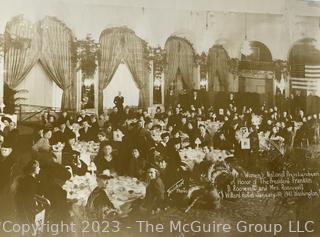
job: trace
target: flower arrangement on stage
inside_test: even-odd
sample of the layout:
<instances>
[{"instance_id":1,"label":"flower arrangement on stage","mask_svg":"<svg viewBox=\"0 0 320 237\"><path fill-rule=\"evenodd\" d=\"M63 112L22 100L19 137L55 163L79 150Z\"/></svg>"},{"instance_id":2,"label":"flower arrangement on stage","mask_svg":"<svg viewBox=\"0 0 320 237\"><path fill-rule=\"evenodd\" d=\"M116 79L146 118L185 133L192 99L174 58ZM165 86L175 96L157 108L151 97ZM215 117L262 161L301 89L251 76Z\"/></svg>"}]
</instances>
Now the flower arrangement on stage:
<instances>
[{"instance_id":1,"label":"flower arrangement on stage","mask_svg":"<svg viewBox=\"0 0 320 237\"><path fill-rule=\"evenodd\" d=\"M19 90L11 89L6 82L5 84L4 82L4 103L5 105L4 112L8 114L14 114L16 110L19 106L21 102L25 101L26 99L26 98L20 95L29 91L25 90Z\"/></svg>"}]
</instances>

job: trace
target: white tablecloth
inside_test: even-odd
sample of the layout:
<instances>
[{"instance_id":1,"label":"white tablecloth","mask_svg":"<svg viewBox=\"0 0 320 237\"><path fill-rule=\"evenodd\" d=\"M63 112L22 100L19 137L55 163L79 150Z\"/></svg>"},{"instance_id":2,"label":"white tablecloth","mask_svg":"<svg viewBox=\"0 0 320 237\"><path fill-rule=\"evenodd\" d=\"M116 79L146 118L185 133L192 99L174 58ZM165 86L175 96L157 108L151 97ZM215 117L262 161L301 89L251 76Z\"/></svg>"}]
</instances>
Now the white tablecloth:
<instances>
[{"instance_id":1,"label":"white tablecloth","mask_svg":"<svg viewBox=\"0 0 320 237\"><path fill-rule=\"evenodd\" d=\"M110 200L116 208L120 208L122 205L140 198L144 198L146 191L146 185L142 182L134 178L122 176L117 176L112 179L110 179L107 186L106 191ZM77 206L84 207L91 192L97 187L96 176L88 173L84 176L75 176L66 182L62 189L67 190L67 198L74 201Z\"/></svg>"}]
</instances>

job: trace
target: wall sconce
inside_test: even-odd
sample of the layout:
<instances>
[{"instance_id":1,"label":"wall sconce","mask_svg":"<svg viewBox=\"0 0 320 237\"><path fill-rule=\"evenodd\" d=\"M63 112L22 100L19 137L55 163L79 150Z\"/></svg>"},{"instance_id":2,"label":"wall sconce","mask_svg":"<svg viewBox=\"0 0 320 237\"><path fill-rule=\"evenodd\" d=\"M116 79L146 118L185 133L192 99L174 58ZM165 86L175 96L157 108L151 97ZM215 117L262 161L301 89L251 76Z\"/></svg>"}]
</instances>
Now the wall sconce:
<instances>
[{"instance_id":1,"label":"wall sconce","mask_svg":"<svg viewBox=\"0 0 320 237\"><path fill-rule=\"evenodd\" d=\"M208 82L207 79L201 79L200 82L200 89L207 89Z\"/></svg>"},{"instance_id":2,"label":"wall sconce","mask_svg":"<svg viewBox=\"0 0 320 237\"><path fill-rule=\"evenodd\" d=\"M313 39L312 41L312 45L316 50L320 50L320 42L317 40Z\"/></svg>"},{"instance_id":3,"label":"wall sconce","mask_svg":"<svg viewBox=\"0 0 320 237\"><path fill-rule=\"evenodd\" d=\"M252 49L250 43L246 38L242 45L241 49L241 53L246 56L248 56L252 54Z\"/></svg>"},{"instance_id":4,"label":"wall sconce","mask_svg":"<svg viewBox=\"0 0 320 237\"><path fill-rule=\"evenodd\" d=\"M242 44L241 48L241 52L243 55L248 56L252 54L253 53L250 42L247 39L247 14L245 14L245 39Z\"/></svg>"},{"instance_id":5,"label":"wall sconce","mask_svg":"<svg viewBox=\"0 0 320 237\"><path fill-rule=\"evenodd\" d=\"M89 78L84 79L84 82L83 83L85 87L90 87L93 83L94 80Z\"/></svg>"},{"instance_id":6,"label":"wall sconce","mask_svg":"<svg viewBox=\"0 0 320 237\"><path fill-rule=\"evenodd\" d=\"M4 111L5 105L2 101L0 104L0 109L2 114Z\"/></svg>"},{"instance_id":7,"label":"wall sconce","mask_svg":"<svg viewBox=\"0 0 320 237\"><path fill-rule=\"evenodd\" d=\"M154 80L154 89L159 90L161 86L161 80L157 78Z\"/></svg>"}]
</instances>

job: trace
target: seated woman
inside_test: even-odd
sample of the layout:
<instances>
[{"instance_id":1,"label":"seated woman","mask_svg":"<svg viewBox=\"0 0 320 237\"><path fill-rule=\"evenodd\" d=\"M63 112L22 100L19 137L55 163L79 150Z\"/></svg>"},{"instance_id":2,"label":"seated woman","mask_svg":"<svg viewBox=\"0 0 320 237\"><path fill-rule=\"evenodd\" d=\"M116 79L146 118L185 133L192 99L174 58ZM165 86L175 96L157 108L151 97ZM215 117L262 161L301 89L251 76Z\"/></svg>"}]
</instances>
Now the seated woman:
<instances>
[{"instance_id":1,"label":"seated woman","mask_svg":"<svg viewBox=\"0 0 320 237\"><path fill-rule=\"evenodd\" d=\"M88 198L86 206L86 210L88 217L93 219L100 220L104 219L107 216L111 213L115 211L115 207L114 206L110 200L105 190L109 179L113 178L108 170L107 170L103 173L98 175L97 178L97 186L91 193Z\"/></svg>"},{"instance_id":2,"label":"seated woman","mask_svg":"<svg viewBox=\"0 0 320 237\"><path fill-rule=\"evenodd\" d=\"M71 167L72 171L72 174L75 175L81 176L85 175L88 170L88 166L80 159L80 152L74 150L70 157L64 157L66 158L65 163L66 161L65 165Z\"/></svg>"},{"instance_id":3,"label":"seated woman","mask_svg":"<svg viewBox=\"0 0 320 237\"><path fill-rule=\"evenodd\" d=\"M94 162L97 168L97 172L98 174L103 172L103 171L107 169L111 171L112 172L118 172L119 170L118 157L114 154L113 149L110 143L106 143L102 149L102 151L94 160Z\"/></svg>"},{"instance_id":4,"label":"seated woman","mask_svg":"<svg viewBox=\"0 0 320 237\"><path fill-rule=\"evenodd\" d=\"M74 133L67 138L67 141L62 151L62 164L64 165L68 165L69 163L69 161L68 161L70 157L74 152L73 148L72 148L76 142L76 137Z\"/></svg>"},{"instance_id":5,"label":"seated woman","mask_svg":"<svg viewBox=\"0 0 320 237\"><path fill-rule=\"evenodd\" d=\"M129 161L129 175L132 177L139 178L139 179L143 177L144 171L146 164L145 158L141 157L140 151L136 148L135 147L132 151L132 155Z\"/></svg>"},{"instance_id":6,"label":"seated woman","mask_svg":"<svg viewBox=\"0 0 320 237\"><path fill-rule=\"evenodd\" d=\"M269 139L275 141L281 141L285 140L279 135L279 128L276 126L274 126L271 131L270 136L269 134Z\"/></svg>"},{"instance_id":7,"label":"seated woman","mask_svg":"<svg viewBox=\"0 0 320 237\"><path fill-rule=\"evenodd\" d=\"M40 167L39 162L35 160L31 160L24 168L24 175L18 178L13 185L14 199L15 207L16 211L17 219L20 223L28 223L33 224L34 222L35 216L42 208L50 205L50 202L45 198L41 196L40 188L39 183L37 177L40 171ZM41 206L40 203L44 205L45 206Z\"/></svg>"},{"instance_id":8,"label":"seated woman","mask_svg":"<svg viewBox=\"0 0 320 237\"><path fill-rule=\"evenodd\" d=\"M156 169L151 167L148 171L148 184L146 190L146 195L143 203L141 207L141 210L153 213L161 211L159 210L164 207L165 195L166 191L163 182L160 177L160 172Z\"/></svg>"},{"instance_id":9,"label":"seated woman","mask_svg":"<svg viewBox=\"0 0 320 237\"><path fill-rule=\"evenodd\" d=\"M49 151L51 146L50 143L50 139L52 135L52 131L48 129L44 129L42 134L43 134L41 138L32 146L32 149L37 152L42 151Z\"/></svg>"},{"instance_id":10,"label":"seated woman","mask_svg":"<svg viewBox=\"0 0 320 237\"><path fill-rule=\"evenodd\" d=\"M5 138L6 142L8 142L12 144L14 148L18 145L17 144L19 133L15 122L11 121L13 122L10 122L9 126L9 130L7 136Z\"/></svg>"}]
</instances>

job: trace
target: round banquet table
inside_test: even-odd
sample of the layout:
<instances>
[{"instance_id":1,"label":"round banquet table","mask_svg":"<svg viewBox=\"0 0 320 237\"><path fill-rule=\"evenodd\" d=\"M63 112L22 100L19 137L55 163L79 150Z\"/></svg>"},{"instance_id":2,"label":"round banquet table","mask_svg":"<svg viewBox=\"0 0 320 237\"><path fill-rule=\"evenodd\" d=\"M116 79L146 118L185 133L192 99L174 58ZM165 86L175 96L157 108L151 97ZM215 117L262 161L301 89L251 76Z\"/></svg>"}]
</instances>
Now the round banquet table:
<instances>
[{"instance_id":1,"label":"round banquet table","mask_svg":"<svg viewBox=\"0 0 320 237\"><path fill-rule=\"evenodd\" d=\"M117 209L121 209L122 206L135 200L144 198L146 191L146 185L144 182L140 181L135 178L124 176L114 176L114 178L110 179L105 190L110 200ZM88 198L90 194L97 186L96 175L88 173L84 176L74 176L63 185L63 189L67 192L67 198L73 201L75 205L81 207L85 207Z\"/></svg>"},{"instance_id":2,"label":"round banquet table","mask_svg":"<svg viewBox=\"0 0 320 237\"><path fill-rule=\"evenodd\" d=\"M84 176L74 176L64 184L62 188L67 192L67 199L72 202L72 206L71 213L72 223L75 223L76 228L76 232L71 236L77 237L82 235L83 222L88 220L86 213L86 207L87 200L92 191L97 187L96 176L97 175L88 173ZM110 179L105 190L110 200L113 204L119 211L119 217L127 215L131 210L131 206L132 202L145 197L146 189L146 184L134 178L122 176L114 176L114 178Z\"/></svg>"}]
</instances>

